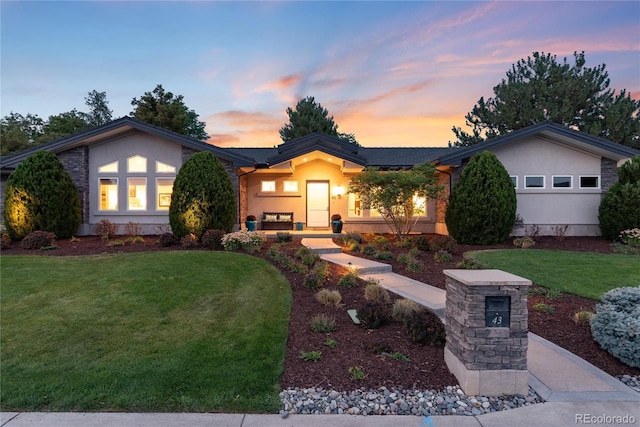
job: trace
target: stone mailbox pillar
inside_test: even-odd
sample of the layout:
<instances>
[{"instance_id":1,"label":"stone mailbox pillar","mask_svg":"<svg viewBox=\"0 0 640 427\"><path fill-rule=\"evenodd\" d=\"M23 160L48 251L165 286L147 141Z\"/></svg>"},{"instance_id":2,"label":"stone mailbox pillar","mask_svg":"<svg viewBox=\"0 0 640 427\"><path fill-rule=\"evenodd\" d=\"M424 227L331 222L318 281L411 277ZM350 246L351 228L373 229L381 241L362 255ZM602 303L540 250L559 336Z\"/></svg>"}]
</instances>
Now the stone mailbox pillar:
<instances>
[{"instance_id":1,"label":"stone mailbox pillar","mask_svg":"<svg viewBox=\"0 0 640 427\"><path fill-rule=\"evenodd\" d=\"M527 369L528 327L527 294L531 281L500 270L445 270L446 280L446 300L445 323L446 332L445 361L449 369L457 378L461 387L467 395L484 395L517 394L528 395L528 373Z\"/></svg>"}]
</instances>

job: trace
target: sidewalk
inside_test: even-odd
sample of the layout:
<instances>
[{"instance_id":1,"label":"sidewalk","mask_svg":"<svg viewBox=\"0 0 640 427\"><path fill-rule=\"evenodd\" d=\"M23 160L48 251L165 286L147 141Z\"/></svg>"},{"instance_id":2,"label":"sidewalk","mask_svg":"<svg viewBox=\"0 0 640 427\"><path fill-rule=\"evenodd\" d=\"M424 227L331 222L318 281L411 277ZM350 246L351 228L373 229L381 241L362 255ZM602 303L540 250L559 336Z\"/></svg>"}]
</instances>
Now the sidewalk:
<instances>
[{"instance_id":1,"label":"sidewalk","mask_svg":"<svg viewBox=\"0 0 640 427\"><path fill-rule=\"evenodd\" d=\"M356 427L360 426L373 427L395 426L399 427L562 427L574 425L591 424L606 426L640 425L640 395L606 373L566 350L534 334L529 333L528 359L529 385L547 402L526 407L475 416L434 416L430 417L406 416L294 415L283 418L279 415L248 414L104 413L0 413L0 427L190 427L218 426L241 427L318 427L333 426ZM389 265L343 254L341 248L333 243L331 238L304 238L303 244L320 254L322 258L347 268L355 268L365 277L375 278L387 289L404 297L413 299L442 316L444 312L446 292L440 289L393 273Z\"/></svg>"}]
</instances>

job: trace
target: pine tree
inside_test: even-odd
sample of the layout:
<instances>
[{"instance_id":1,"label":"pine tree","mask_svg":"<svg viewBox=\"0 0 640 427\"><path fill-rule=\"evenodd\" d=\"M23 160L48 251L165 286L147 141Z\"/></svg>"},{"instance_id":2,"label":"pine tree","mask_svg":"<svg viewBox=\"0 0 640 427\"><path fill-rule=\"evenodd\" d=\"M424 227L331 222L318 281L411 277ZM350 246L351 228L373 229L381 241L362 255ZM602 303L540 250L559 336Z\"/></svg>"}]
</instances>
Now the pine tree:
<instances>
[{"instance_id":1,"label":"pine tree","mask_svg":"<svg viewBox=\"0 0 640 427\"><path fill-rule=\"evenodd\" d=\"M452 190L446 212L445 221L449 232L459 243L468 244L494 244L502 242L508 238L514 224L516 214L517 202L515 190L508 173L502 164L493 153L485 151L472 157L468 164L461 173L458 183Z\"/></svg>"}]
</instances>

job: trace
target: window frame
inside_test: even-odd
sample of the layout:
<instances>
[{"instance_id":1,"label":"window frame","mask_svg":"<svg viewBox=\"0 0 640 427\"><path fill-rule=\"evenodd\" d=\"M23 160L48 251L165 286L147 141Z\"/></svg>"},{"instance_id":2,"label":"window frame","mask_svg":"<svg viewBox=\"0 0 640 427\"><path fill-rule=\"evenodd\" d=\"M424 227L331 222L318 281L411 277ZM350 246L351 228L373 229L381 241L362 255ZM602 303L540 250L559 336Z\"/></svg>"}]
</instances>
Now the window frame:
<instances>
[{"instance_id":1,"label":"window frame","mask_svg":"<svg viewBox=\"0 0 640 427\"><path fill-rule=\"evenodd\" d=\"M568 190L573 189L573 176L571 175L552 175L552 186L551 188L555 189ZM555 178L569 178L569 186L556 186Z\"/></svg>"},{"instance_id":2,"label":"window frame","mask_svg":"<svg viewBox=\"0 0 640 427\"><path fill-rule=\"evenodd\" d=\"M601 189L601 176L599 175L579 175L579 189L585 189L594 190ZM597 185L595 186L583 186L582 178L593 178L597 179Z\"/></svg>"},{"instance_id":3,"label":"window frame","mask_svg":"<svg viewBox=\"0 0 640 427\"><path fill-rule=\"evenodd\" d=\"M98 212L119 212L119 177L98 177ZM115 181L115 208L103 208L102 180L109 181ZM107 193L107 197L105 201L107 206L109 205L108 191Z\"/></svg>"},{"instance_id":4,"label":"window frame","mask_svg":"<svg viewBox=\"0 0 640 427\"><path fill-rule=\"evenodd\" d=\"M535 190L546 189L546 176L544 175L525 175L524 178L524 189L533 189ZM542 186L529 186L527 182L528 177L529 178L542 178Z\"/></svg>"},{"instance_id":5,"label":"window frame","mask_svg":"<svg viewBox=\"0 0 640 427\"><path fill-rule=\"evenodd\" d=\"M147 196L148 186L148 181L147 176L141 177L143 176L127 176L127 211L140 212L148 211L148 200ZM144 206L141 208L132 208L131 203L132 196L131 195L131 180L144 180ZM142 184L135 184L136 187Z\"/></svg>"}]
</instances>

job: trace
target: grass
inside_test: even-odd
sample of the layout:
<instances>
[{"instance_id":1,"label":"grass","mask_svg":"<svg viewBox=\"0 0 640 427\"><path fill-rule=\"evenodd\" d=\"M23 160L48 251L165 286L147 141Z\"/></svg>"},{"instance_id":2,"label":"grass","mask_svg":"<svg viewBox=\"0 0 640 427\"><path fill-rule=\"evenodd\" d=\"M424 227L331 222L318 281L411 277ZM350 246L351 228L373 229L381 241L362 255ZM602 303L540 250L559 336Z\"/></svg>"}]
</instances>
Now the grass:
<instances>
[{"instance_id":1,"label":"grass","mask_svg":"<svg viewBox=\"0 0 640 427\"><path fill-rule=\"evenodd\" d=\"M535 284L559 291L597 300L606 292L613 288L631 286L640 286L640 257L632 255L602 254L579 252L544 250L509 250L500 250L474 251L466 254L482 264L485 268L500 269L531 280Z\"/></svg>"},{"instance_id":2,"label":"grass","mask_svg":"<svg viewBox=\"0 0 640 427\"><path fill-rule=\"evenodd\" d=\"M284 277L264 260L236 253L195 251L173 251L79 257L27 256L1 256L0 272L2 277L0 338L2 367L0 398L2 411L42 411L276 412L280 405L278 378L282 374L291 297L290 286Z\"/></svg>"}]
</instances>

